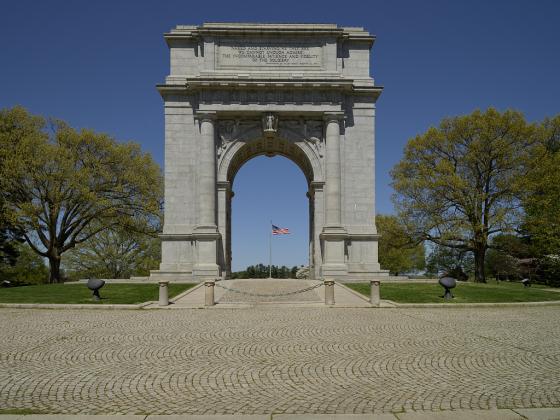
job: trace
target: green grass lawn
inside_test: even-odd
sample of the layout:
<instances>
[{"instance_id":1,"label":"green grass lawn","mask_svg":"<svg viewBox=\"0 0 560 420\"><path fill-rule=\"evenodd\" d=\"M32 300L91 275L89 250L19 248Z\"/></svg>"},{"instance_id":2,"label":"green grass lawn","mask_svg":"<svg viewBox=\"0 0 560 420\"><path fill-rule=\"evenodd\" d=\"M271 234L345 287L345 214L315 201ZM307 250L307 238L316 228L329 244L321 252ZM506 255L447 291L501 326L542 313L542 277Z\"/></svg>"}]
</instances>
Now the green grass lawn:
<instances>
[{"instance_id":1,"label":"green grass lawn","mask_svg":"<svg viewBox=\"0 0 560 420\"><path fill-rule=\"evenodd\" d=\"M524 288L522 284L505 282L484 284L476 283L466 283L458 282L456 288L452 290L454 297L449 303L485 303L549 301L560 300L560 292L544 290L545 286L535 285L529 288ZM380 298L402 303L448 303L442 298L444 290L439 284L421 283L381 283ZM369 283L351 283L345 285L367 296L371 293Z\"/></svg>"},{"instance_id":2,"label":"green grass lawn","mask_svg":"<svg viewBox=\"0 0 560 420\"><path fill-rule=\"evenodd\" d=\"M135 304L157 300L159 291L157 284L106 284L100 289L101 301L96 301L92 300L92 292L87 288L85 284L48 284L44 285L36 285L6 288L0 288L0 303L45 303L68 304L84 304L88 303L109 304ZM172 283L168 285L170 298L194 286L194 284L174 284Z\"/></svg>"},{"instance_id":3,"label":"green grass lawn","mask_svg":"<svg viewBox=\"0 0 560 420\"><path fill-rule=\"evenodd\" d=\"M24 415L39 414L43 414L43 412L38 411L31 409L6 409L0 408L0 415Z\"/></svg>"}]
</instances>

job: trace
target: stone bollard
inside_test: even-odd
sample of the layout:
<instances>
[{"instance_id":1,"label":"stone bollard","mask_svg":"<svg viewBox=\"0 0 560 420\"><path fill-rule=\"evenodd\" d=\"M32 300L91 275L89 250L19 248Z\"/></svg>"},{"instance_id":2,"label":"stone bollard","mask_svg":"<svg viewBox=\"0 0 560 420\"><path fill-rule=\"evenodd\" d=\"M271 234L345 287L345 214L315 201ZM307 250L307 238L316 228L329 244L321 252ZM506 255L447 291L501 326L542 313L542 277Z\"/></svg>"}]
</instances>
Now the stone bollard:
<instances>
[{"instance_id":1,"label":"stone bollard","mask_svg":"<svg viewBox=\"0 0 560 420\"><path fill-rule=\"evenodd\" d=\"M159 306L168 306L169 304L168 291L168 287L169 281L165 280L158 281L159 285Z\"/></svg>"},{"instance_id":2,"label":"stone bollard","mask_svg":"<svg viewBox=\"0 0 560 420\"><path fill-rule=\"evenodd\" d=\"M335 284L334 280L326 280L324 281L325 291L325 304L328 305L334 305L335 303L334 288L334 284Z\"/></svg>"},{"instance_id":3,"label":"stone bollard","mask_svg":"<svg viewBox=\"0 0 560 420\"><path fill-rule=\"evenodd\" d=\"M208 280L206 281L205 282L205 306L214 306L215 302L214 301L214 292L215 282L212 280Z\"/></svg>"},{"instance_id":4,"label":"stone bollard","mask_svg":"<svg viewBox=\"0 0 560 420\"><path fill-rule=\"evenodd\" d=\"M370 283L370 301L371 305L376 306L380 306L380 281L378 280L371 280Z\"/></svg>"}]
</instances>

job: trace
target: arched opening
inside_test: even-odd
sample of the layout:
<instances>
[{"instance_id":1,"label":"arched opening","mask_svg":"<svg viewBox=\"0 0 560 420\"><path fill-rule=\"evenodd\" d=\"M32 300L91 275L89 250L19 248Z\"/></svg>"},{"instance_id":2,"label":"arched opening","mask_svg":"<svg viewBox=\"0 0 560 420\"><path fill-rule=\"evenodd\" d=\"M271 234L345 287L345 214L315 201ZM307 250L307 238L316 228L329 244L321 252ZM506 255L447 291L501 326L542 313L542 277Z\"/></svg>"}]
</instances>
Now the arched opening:
<instances>
[{"instance_id":1,"label":"arched opening","mask_svg":"<svg viewBox=\"0 0 560 420\"><path fill-rule=\"evenodd\" d=\"M294 266L309 265L309 254L310 244L308 183L301 169L289 159L279 155L272 157L259 155L244 162L233 179L232 190L235 194L231 204L231 268L233 272L245 270L248 266L262 264L267 268L271 252L272 264L279 267L286 266L290 268ZM290 234L271 236L271 222L281 227L289 228Z\"/></svg>"},{"instance_id":2,"label":"arched opening","mask_svg":"<svg viewBox=\"0 0 560 420\"><path fill-rule=\"evenodd\" d=\"M304 140L296 141L274 136L232 142L220 156L218 175L218 219L222 241L220 258L222 270L226 277L230 277L232 271L242 270L248 265L262 263L269 264L269 242L270 222L293 231L288 239L273 238L273 265L306 265L310 266L311 278L315 277L314 269L319 251L317 246L318 236L315 215L315 203L314 190L322 178L322 172L315 149ZM244 226L240 218L235 238L232 238L232 204L245 199L253 206L250 210L251 217ZM285 248L275 249L275 245L287 245L291 241L300 241L290 250ZM250 246L252 240L258 244L259 255L254 256L250 255L256 248ZM246 172L249 185L245 191L242 185ZM235 207L235 212L244 212L242 202L239 210ZM256 225L251 231L250 240L247 229L251 228L252 224ZM299 205L290 207L290 201ZM248 258L241 257L243 252ZM296 212L290 214L289 210Z\"/></svg>"}]
</instances>

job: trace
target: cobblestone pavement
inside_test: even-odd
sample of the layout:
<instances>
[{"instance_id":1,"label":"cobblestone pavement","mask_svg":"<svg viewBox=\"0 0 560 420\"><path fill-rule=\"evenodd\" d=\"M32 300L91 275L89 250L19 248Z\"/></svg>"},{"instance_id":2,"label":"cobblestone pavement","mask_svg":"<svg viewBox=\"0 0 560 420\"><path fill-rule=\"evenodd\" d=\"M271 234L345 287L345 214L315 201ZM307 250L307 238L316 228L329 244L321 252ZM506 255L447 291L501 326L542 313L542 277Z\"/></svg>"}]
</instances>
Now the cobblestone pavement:
<instances>
[{"instance_id":1,"label":"cobblestone pavement","mask_svg":"<svg viewBox=\"0 0 560 420\"><path fill-rule=\"evenodd\" d=\"M293 413L375 413L409 410L428 410L549 407L560 406L560 306L492 308L398 309L271 308L256 306L250 309L101 311L83 310L36 310L0 309L0 408L30 408L44 412L101 414L106 413L168 414Z\"/></svg>"}]
</instances>

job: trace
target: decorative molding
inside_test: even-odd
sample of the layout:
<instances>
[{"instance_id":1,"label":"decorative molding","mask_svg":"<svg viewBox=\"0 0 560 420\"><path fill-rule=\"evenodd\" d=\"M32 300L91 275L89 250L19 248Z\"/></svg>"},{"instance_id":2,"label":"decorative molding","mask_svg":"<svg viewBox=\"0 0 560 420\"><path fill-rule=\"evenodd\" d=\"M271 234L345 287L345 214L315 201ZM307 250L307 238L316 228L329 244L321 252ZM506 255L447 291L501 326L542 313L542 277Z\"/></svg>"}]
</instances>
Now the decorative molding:
<instances>
[{"instance_id":1,"label":"decorative molding","mask_svg":"<svg viewBox=\"0 0 560 420\"><path fill-rule=\"evenodd\" d=\"M296 104L306 103L319 104L341 104L344 100L344 96L341 92L329 90L312 89L264 89L204 89L199 91L199 102L203 104L263 104L274 103L281 104L285 103Z\"/></svg>"},{"instance_id":2,"label":"decorative molding","mask_svg":"<svg viewBox=\"0 0 560 420\"><path fill-rule=\"evenodd\" d=\"M339 111L335 112L326 112L323 114L323 118L326 123L333 122L333 121L337 122L341 122L345 117L345 113L342 111Z\"/></svg>"},{"instance_id":3,"label":"decorative molding","mask_svg":"<svg viewBox=\"0 0 560 420\"><path fill-rule=\"evenodd\" d=\"M380 237L380 235L379 234L369 233L349 233L347 237L349 241L350 240L361 241L359 240L368 241L372 240L374 241L378 241Z\"/></svg>"},{"instance_id":4,"label":"decorative molding","mask_svg":"<svg viewBox=\"0 0 560 420\"><path fill-rule=\"evenodd\" d=\"M195 119L199 120L200 122L207 121L214 121L217 119L217 115L215 111L198 111L195 115Z\"/></svg>"},{"instance_id":5,"label":"decorative molding","mask_svg":"<svg viewBox=\"0 0 560 420\"><path fill-rule=\"evenodd\" d=\"M191 241L195 239L192 233L184 234L177 234L161 233L157 235L159 236L158 237L165 241Z\"/></svg>"},{"instance_id":6,"label":"decorative molding","mask_svg":"<svg viewBox=\"0 0 560 420\"><path fill-rule=\"evenodd\" d=\"M303 140L309 143L316 151L319 157L323 157L324 153L323 132L323 124L321 121L313 120L306 120L302 118L297 120L281 120L279 124L279 136L291 141L299 141Z\"/></svg>"},{"instance_id":7,"label":"decorative molding","mask_svg":"<svg viewBox=\"0 0 560 420\"><path fill-rule=\"evenodd\" d=\"M271 138L277 136L292 142L307 142L321 159L324 155L324 131L323 122L319 120L308 120L303 118L297 119L283 119L274 114L265 114L262 118L262 132L258 121L253 120L233 119L221 119L217 122L219 143L217 147L217 155L219 159L229 147L229 146L237 141L241 141L248 142L263 137Z\"/></svg>"},{"instance_id":8,"label":"decorative molding","mask_svg":"<svg viewBox=\"0 0 560 420\"><path fill-rule=\"evenodd\" d=\"M219 143L217 149L217 155L219 159L230 145L236 141L248 141L256 139L262 136L262 133L259 121L254 120L232 119L222 119L217 122Z\"/></svg>"},{"instance_id":9,"label":"decorative molding","mask_svg":"<svg viewBox=\"0 0 560 420\"><path fill-rule=\"evenodd\" d=\"M312 181L310 184L310 189L312 189L314 191L323 191L325 183L324 181Z\"/></svg>"},{"instance_id":10,"label":"decorative molding","mask_svg":"<svg viewBox=\"0 0 560 420\"><path fill-rule=\"evenodd\" d=\"M231 183L228 181L217 181L216 185L218 190L224 190L229 191L231 188Z\"/></svg>"}]
</instances>

